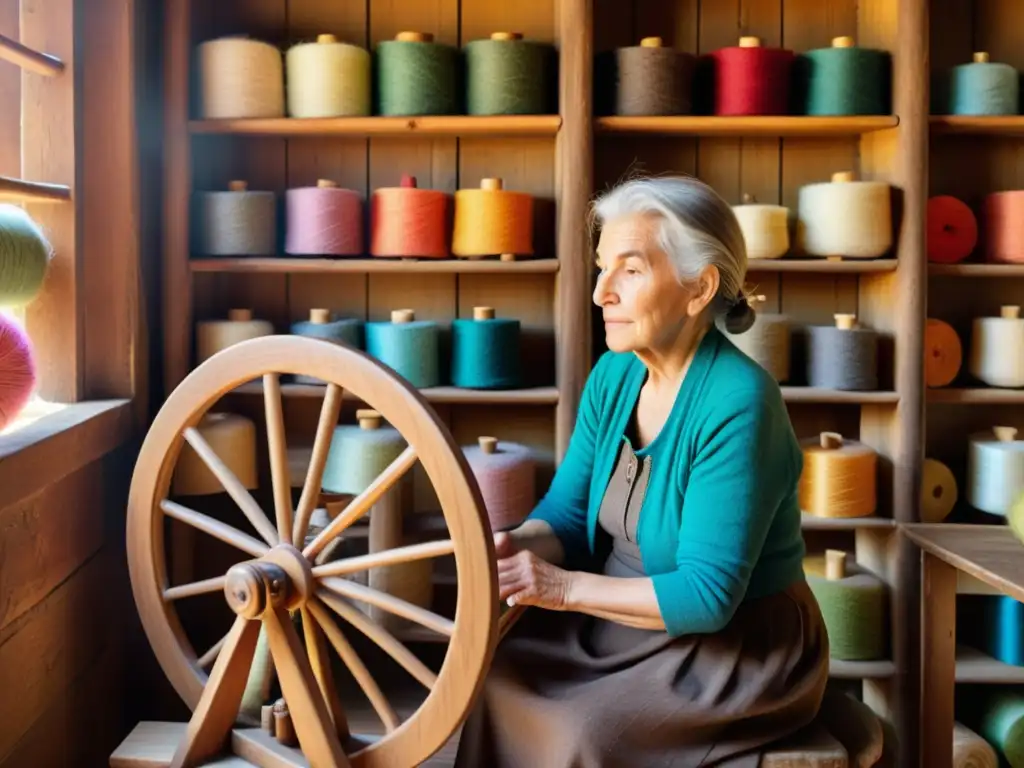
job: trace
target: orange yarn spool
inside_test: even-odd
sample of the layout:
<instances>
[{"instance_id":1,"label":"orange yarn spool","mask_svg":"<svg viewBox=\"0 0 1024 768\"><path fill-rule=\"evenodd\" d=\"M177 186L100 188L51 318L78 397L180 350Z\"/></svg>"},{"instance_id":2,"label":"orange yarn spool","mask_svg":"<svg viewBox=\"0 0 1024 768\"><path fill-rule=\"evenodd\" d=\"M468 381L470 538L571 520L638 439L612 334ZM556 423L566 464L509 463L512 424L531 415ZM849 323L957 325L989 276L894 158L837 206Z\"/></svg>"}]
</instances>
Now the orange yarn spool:
<instances>
[{"instance_id":1,"label":"orange yarn spool","mask_svg":"<svg viewBox=\"0 0 1024 768\"><path fill-rule=\"evenodd\" d=\"M926 387L941 387L949 385L959 373L962 363L962 345L956 331L948 324L940 320L929 318L926 323L924 338L924 374Z\"/></svg>"},{"instance_id":2,"label":"orange yarn spool","mask_svg":"<svg viewBox=\"0 0 1024 768\"><path fill-rule=\"evenodd\" d=\"M399 187L380 188L374 192L371 199L370 244L370 254L375 257L428 258L445 258L450 255L447 238L448 225L449 195L438 190L418 189L416 178L410 175L403 175Z\"/></svg>"},{"instance_id":3,"label":"orange yarn spool","mask_svg":"<svg viewBox=\"0 0 1024 768\"><path fill-rule=\"evenodd\" d=\"M978 235L977 220L969 206L958 199L947 194L929 198L927 205L927 249L929 262L946 264L957 263L967 258L977 245Z\"/></svg>"},{"instance_id":4,"label":"orange yarn spool","mask_svg":"<svg viewBox=\"0 0 1024 768\"><path fill-rule=\"evenodd\" d=\"M456 191L452 251L455 256L472 258L499 255L503 261L513 260L518 255L533 255L533 198L528 194L503 190L502 179L484 178L479 189L465 189Z\"/></svg>"},{"instance_id":5,"label":"orange yarn spool","mask_svg":"<svg viewBox=\"0 0 1024 768\"><path fill-rule=\"evenodd\" d=\"M1015 190L995 193L987 195L983 203L984 217L985 251L986 260L995 263L1024 263L1024 191Z\"/></svg>"}]
</instances>

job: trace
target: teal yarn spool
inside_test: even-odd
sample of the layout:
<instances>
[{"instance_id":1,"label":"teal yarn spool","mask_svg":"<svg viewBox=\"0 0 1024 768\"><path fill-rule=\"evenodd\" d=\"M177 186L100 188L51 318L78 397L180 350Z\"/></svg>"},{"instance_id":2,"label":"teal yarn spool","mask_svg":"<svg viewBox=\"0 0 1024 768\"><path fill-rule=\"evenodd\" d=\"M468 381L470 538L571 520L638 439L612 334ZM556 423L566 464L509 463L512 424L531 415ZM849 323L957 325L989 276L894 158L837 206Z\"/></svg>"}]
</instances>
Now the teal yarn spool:
<instances>
[{"instance_id":1,"label":"teal yarn spool","mask_svg":"<svg viewBox=\"0 0 1024 768\"><path fill-rule=\"evenodd\" d=\"M520 386L521 376L520 343L520 322L516 319L494 317L494 309L490 307L475 307L473 319L455 319L452 325L452 344L451 377L453 386L472 389L508 389Z\"/></svg>"},{"instance_id":2,"label":"teal yarn spool","mask_svg":"<svg viewBox=\"0 0 1024 768\"><path fill-rule=\"evenodd\" d=\"M328 341L345 344L361 350L363 346L363 323L362 319L350 318L332 319L329 309L315 308L310 310L309 320L292 323L290 330L293 335L297 335L322 339ZM324 381L297 373L294 377L295 383L323 385Z\"/></svg>"},{"instance_id":3,"label":"teal yarn spool","mask_svg":"<svg viewBox=\"0 0 1024 768\"><path fill-rule=\"evenodd\" d=\"M391 368L417 388L433 387L440 385L439 345L440 329L434 321L416 321L414 311L409 308L392 311L390 322L368 322L365 327L366 352L370 355Z\"/></svg>"},{"instance_id":4,"label":"teal yarn spool","mask_svg":"<svg viewBox=\"0 0 1024 768\"><path fill-rule=\"evenodd\" d=\"M0 306L17 307L27 305L36 297L41 289L47 272L52 249L42 231L24 209L12 204L0 204Z\"/></svg>"},{"instance_id":5,"label":"teal yarn spool","mask_svg":"<svg viewBox=\"0 0 1024 768\"><path fill-rule=\"evenodd\" d=\"M533 41L524 41L520 33L496 32L487 39L471 41L465 45L466 91L467 113L471 115L497 115L542 114L549 111L549 90L552 79L552 64L554 60L554 50L552 46Z\"/></svg>"},{"instance_id":6,"label":"teal yarn spool","mask_svg":"<svg viewBox=\"0 0 1024 768\"><path fill-rule=\"evenodd\" d=\"M1012 768L1024 768L1024 697L1020 693L997 689L996 691L986 691L979 708L979 724L978 733L995 748Z\"/></svg>"},{"instance_id":7,"label":"teal yarn spool","mask_svg":"<svg viewBox=\"0 0 1024 768\"><path fill-rule=\"evenodd\" d=\"M430 33L400 32L394 40L379 42L375 52L377 113L386 116L443 115L456 114L459 108L458 88L459 72L459 51L451 46L435 43Z\"/></svg>"},{"instance_id":8,"label":"teal yarn spool","mask_svg":"<svg viewBox=\"0 0 1024 768\"><path fill-rule=\"evenodd\" d=\"M954 67L951 74L949 97L949 113L955 115L1016 115L1019 110L1018 71L1010 65L990 62L988 52L975 52L971 63Z\"/></svg>"},{"instance_id":9,"label":"teal yarn spool","mask_svg":"<svg viewBox=\"0 0 1024 768\"><path fill-rule=\"evenodd\" d=\"M802 55L796 70L803 73L804 87L796 89L805 93L803 112L810 116L881 115L889 112L888 101L890 73L890 57L886 51L855 47L853 38L844 36L833 38L831 47L808 51Z\"/></svg>"},{"instance_id":10,"label":"teal yarn spool","mask_svg":"<svg viewBox=\"0 0 1024 768\"><path fill-rule=\"evenodd\" d=\"M355 414L359 425L340 425L335 428L325 464L321 485L323 490L331 493L356 495L363 492L407 447L407 443L395 428L382 425L381 414L369 409L361 409Z\"/></svg>"}]
</instances>

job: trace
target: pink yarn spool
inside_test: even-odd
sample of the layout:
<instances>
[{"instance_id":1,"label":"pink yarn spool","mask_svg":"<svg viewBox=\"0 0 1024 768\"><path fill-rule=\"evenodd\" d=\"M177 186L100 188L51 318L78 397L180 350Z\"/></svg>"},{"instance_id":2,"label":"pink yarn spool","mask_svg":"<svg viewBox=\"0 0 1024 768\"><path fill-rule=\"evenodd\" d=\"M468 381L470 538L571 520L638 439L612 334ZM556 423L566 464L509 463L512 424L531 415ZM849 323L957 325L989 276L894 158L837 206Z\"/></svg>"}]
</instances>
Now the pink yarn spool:
<instances>
[{"instance_id":1,"label":"pink yarn spool","mask_svg":"<svg viewBox=\"0 0 1024 768\"><path fill-rule=\"evenodd\" d=\"M993 263L1024 264L1024 196L1024 190L1012 190L989 194L984 199L982 216L984 223L984 249L986 261Z\"/></svg>"},{"instance_id":2,"label":"pink yarn spool","mask_svg":"<svg viewBox=\"0 0 1024 768\"><path fill-rule=\"evenodd\" d=\"M529 515L536 503L535 480L535 463L529 449L524 446L508 442L499 442L495 437L479 437L477 445L464 447L464 453L481 490L492 529L496 531L517 525Z\"/></svg>"},{"instance_id":3,"label":"pink yarn spool","mask_svg":"<svg viewBox=\"0 0 1024 768\"><path fill-rule=\"evenodd\" d=\"M29 338L10 318L0 316L0 431L10 424L29 401L36 379L36 369Z\"/></svg>"},{"instance_id":4,"label":"pink yarn spool","mask_svg":"<svg viewBox=\"0 0 1024 768\"><path fill-rule=\"evenodd\" d=\"M317 186L291 189L286 192L286 215L287 227L284 251L290 255L358 256L364 253L363 236L363 208L361 195L352 190L338 188L335 182L321 179L317 182Z\"/></svg>"}]
</instances>

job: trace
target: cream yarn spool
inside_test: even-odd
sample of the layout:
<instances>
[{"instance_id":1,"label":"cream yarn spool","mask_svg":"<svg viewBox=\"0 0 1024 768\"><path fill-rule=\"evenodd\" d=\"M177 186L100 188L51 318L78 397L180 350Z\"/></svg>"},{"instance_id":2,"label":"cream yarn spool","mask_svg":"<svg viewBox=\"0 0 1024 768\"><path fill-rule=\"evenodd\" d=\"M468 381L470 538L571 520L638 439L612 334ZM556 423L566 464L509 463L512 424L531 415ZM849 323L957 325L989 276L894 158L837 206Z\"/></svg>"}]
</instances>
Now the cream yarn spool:
<instances>
[{"instance_id":1,"label":"cream yarn spool","mask_svg":"<svg viewBox=\"0 0 1024 768\"><path fill-rule=\"evenodd\" d=\"M369 116L371 111L371 55L366 49L356 45L339 42L334 35L320 34L315 42L300 43L291 47L285 56L288 115L297 118L320 118L350 116Z\"/></svg>"},{"instance_id":2,"label":"cream yarn spool","mask_svg":"<svg viewBox=\"0 0 1024 768\"><path fill-rule=\"evenodd\" d=\"M890 184L878 181L856 181L853 172L834 173L831 182L806 185L800 188L798 198L798 237L801 251L810 256L866 259L880 257L888 253L892 245L892 221Z\"/></svg>"},{"instance_id":3,"label":"cream yarn spool","mask_svg":"<svg viewBox=\"0 0 1024 768\"><path fill-rule=\"evenodd\" d=\"M219 38L201 43L198 47L198 61L200 84L200 115L206 119L265 118L283 117L285 113L284 71L281 53L277 48L267 43L239 36Z\"/></svg>"},{"instance_id":4,"label":"cream yarn spool","mask_svg":"<svg viewBox=\"0 0 1024 768\"><path fill-rule=\"evenodd\" d=\"M997 425L990 431L970 435L967 462L967 499L972 507L988 514L1005 517L1012 504L1024 493L1024 440L1019 439L1017 428Z\"/></svg>"},{"instance_id":5,"label":"cream yarn spool","mask_svg":"<svg viewBox=\"0 0 1024 768\"><path fill-rule=\"evenodd\" d=\"M924 523L939 523L946 519L952 511L958 498L958 487L955 476L948 466L934 459L926 458L923 463L922 470L919 513L920 521Z\"/></svg>"},{"instance_id":6,"label":"cream yarn spool","mask_svg":"<svg viewBox=\"0 0 1024 768\"><path fill-rule=\"evenodd\" d=\"M270 321L254 319L250 309L230 309L227 320L198 321L196 329L196 351L197 365L222 350L239 342L273 334L274 330Z\"/></svg>"},{"instance_id":7,"label":"cream yarn spool","mask_svg":"<svg viewBox=\"0 0 1024 768\"><path fill-rule=\"evenodd\" d=\"M750 195L745 195L743 205L731 206L744 236L748 259L777 259L789 252L790 246L788 217L789 209L783 206L766 204L757 204Z\"/></svg>"},{"instance_id":8,"label":"cream yarn spool","mask_svg":"<svg viewBox=\"0 0 1024 768\"><path fill-rule=\"evenodd\" d=\"M238 478L245 488L251 490L258 487L256 432L255 422L238 414L213 412L205 415L195 428L229 470ZM205 462L188 443L184 442L172 479L172 494L176 496L196 496L222 493L226 490L209 469Z\"/></svg>"},{"instance_id":9,"label":"cream yarn spool","mask_svg":"<svg viewBox=\"0 0 1024 768\"><path fill-rule=\"evenodd\" d=\"M776 381L781 383L789 380L791 363L791 328L788 316L777 314L768 314L756 313L753 325L743 333L734 335L727 332L725 320L718 320L719 328L734 345L772 375Z\"/></svg>"},{"instance_id":10,"label":"cream yarn spool","mask_svg":"<svg viewBox=\"0 0 1024 768\"><path fill-rule=\"evenodd\" d=\"M1011 388L1024 387L1024 320L1020 316L1020 306L1001 306L1000 317L975 318L973 323L969 367L970 373L976 378L989 386Z\"/></svg>"},{"instance_id":11,"label":"cream yarn spool","mask_svg":"<svg viewBox=\"0 0 1024 768\"><path fill-rule=\"evenodd\" d=\"M274 256L277 250L277 203L275 193L270 191L249 191L247 182L233 179L226 190L197 192L197 241L194 248L198 256Z\"/></svg>"},{"instance_id":12,"label":"cream yarn spool","mask_svg":"<svg viewBox=\"0 0 1024 768\"><path fill-rule=\"evenodd\" d=\"M999 764L998 758L994 748L986 740L969 728L958 722L954 722L952 768L998 768Z\"/></svg>"}]
</instances>

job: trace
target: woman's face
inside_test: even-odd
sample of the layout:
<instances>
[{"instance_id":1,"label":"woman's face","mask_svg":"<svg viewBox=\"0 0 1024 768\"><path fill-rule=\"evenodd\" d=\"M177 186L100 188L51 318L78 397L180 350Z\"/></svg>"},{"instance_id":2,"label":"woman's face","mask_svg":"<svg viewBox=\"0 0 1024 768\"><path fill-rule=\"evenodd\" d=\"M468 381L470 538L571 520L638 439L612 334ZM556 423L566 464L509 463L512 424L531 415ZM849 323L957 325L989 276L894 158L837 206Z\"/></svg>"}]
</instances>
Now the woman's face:
<instances>
[{"instance_id":1,"label":"woman's face","mask_svg":"<svg viewBox=\"0 0 1024 768\"><path fill-rule=\"evenodd\" d=\"M635 352L656 351L673 347L694 318L698 316L714 296L718 286L718 273L714 267L709 267L692 286L680 285L669 257L658 245L659 220L653 215L631 214L606 222L602 228L597 250L597 261L600 272L593 296L594 303L602 307L607 347L615 352Z\"/></svg>"}]
</instances>

